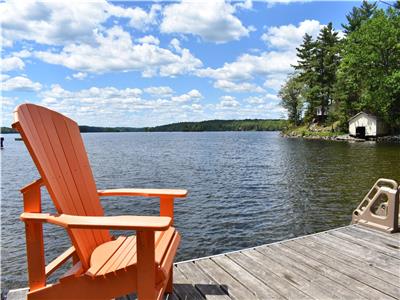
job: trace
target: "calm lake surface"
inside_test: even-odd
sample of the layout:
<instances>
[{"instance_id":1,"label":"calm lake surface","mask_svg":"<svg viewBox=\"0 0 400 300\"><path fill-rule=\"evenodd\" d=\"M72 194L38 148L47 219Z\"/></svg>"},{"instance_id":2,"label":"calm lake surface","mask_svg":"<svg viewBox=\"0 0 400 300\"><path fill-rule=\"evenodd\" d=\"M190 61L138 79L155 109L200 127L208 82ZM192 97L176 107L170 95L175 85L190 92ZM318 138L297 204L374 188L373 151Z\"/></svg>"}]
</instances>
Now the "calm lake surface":
<instances>
[{"instance_id":1,"label":"calm lake surface","mask_svg":"<svg viewBox=\"0 0 400 300\"><path fill-rule=\"evenodd\" d=\"M129 187L185 188L190 192L187 199L176 199L176 224L183 237L177 260L184 260L264 244L350 224L352 211L378 178L383 177L400 180L400 144L390 144L333 142L283 138L276 132L205 132L201 133L101 133L83 134L89 157L99 189ZM39 177L23 142L13 140L18 135L5 135L5 147L1 152L1 197L2 236L1 240L2 290L27 286L24 226L18 217L22 211L22 199L19 188ZM107 215L140 214L149 215L158 213L158 201L141 198L105 198L102 202ZM64 231L54 225L45 225L45 242L47 262L54 258L69 246L69 241ZM53 205L45 194L42 206L44 212L54 212Z\"/></svg>"}]
</instances>

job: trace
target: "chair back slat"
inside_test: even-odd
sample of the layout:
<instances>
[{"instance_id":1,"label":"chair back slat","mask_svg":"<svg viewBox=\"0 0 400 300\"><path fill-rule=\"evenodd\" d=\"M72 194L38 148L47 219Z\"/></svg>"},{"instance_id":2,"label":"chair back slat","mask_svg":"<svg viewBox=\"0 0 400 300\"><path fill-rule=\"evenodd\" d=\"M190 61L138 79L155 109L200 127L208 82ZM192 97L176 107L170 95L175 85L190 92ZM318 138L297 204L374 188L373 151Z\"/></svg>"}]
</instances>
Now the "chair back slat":
<instances>
[{"instance_id":1,"label":"chair back slat","mask_svg":"<svg viewBox=\"0 0 400 300\"><path fill-rule=\"evenodd\" d=\"M58 212L72 215L93 216L102 216L104 213L98 196L96 187L82 139L76 122L54 111L32 104L23 104L16 109L15 114L16 127L19 131L35 163ZM99 245L112 239L108 230L91 230L75 229L68 232L85 269L89 267L90 254Z\"/></svg>"}]
</instances>

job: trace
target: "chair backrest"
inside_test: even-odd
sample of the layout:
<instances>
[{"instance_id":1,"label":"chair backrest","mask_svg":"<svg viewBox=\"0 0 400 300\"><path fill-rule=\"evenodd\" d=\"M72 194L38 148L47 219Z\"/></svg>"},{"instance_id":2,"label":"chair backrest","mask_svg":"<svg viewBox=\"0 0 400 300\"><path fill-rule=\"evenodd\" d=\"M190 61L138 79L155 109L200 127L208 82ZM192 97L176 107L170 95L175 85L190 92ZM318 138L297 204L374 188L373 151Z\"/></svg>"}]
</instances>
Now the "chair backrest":
<instances>
[{"instance_id":1,"label":"chair backrest","mask_svg":"<svg viewBox=\"0 0 400 300\"><path fill-rule=\"evenodd\" d=\"M87 155L77 123L61 114L43 107L32 104L22 104L15 109L14 116L14 122L13 127L19 131L42 178L56 208L59 213L87 216L100 216L104 215ZM99 245L112 239L108 230L92 230L75 229L67 230L84 268L88 268L91 252Z\"/></svg>"}]
</instances>

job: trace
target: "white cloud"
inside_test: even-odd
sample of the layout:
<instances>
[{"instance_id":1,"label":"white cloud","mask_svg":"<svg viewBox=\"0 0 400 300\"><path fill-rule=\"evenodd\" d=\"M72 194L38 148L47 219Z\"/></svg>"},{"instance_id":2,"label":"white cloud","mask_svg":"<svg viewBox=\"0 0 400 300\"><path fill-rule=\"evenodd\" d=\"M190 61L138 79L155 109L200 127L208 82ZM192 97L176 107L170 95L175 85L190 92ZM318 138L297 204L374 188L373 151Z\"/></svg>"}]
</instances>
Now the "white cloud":
<instances>
[{"instance_id":1,"label":"white cloud","mask_svg":"<svg viewBox=\"0 0 400 300\"><path fill-rule=\"evenodd\" d=\"M206 41L221 43L227 42L233 40L238 40L243 37L248 36L249 31L235 15L235 7L223 0L196 1L184 0L182 2L165 6L163 13L163 19L160 28L161 32L166 33L176 33L191 34L199 36Z\"/></svg>"},{"instance_id":2,"label":"white cloud","mask_svg":"<svg viewBox=\"0 0 400 300\"><path fill-rule=\"evenodd\" d=\"M240 106L240 104L236 99L235 97L231 96L222 96L220 97L220 101L217 105L216 108L219 109L229 109L236 108Z\"/></svg>"},{"instance_id":3,"label":"white cloud","mask_svg":"<svg viewBox=\"0 0 400 300\"><path fill-rule=\"evenodd\" d=\"M262 88L254 84L246 82L237 83L227 80L218 80L214 83L214 87L217 88L221 89L227 92L237 92L262 93L266 91Z\"/></svg>"},{"instance_id":4,"label":"white cloud","mask_svg":"<svg viewBox=\"0 0 400 300\"><path fill-rule=\"evenodd\" d=\"M197 75L201 77L208 77L220 80L226 80L235 81L252 79L257 75L266 75L274 73L285 73L291 71L291 64L296 63L296 57L295 53L288 51L279 52L277 51L271 51L269 52L265 52L259 55L244 54L235 61L231 63L225 63L223 67L214 69L210 68L202 69L197 71Z\"/></svg>"},{"instance_id":5,"label":"white cloud","mask_svg":"<svg viewBox=\"0 0 400 300\"><path fill-rule=\"evenodd\" d=\"M72 74L72 77L79 80L82 80L87 77L87 73L81 72L76 73Z\"/></svg>"},{"instance_id":6,"label":"white cloud","mask_svg":"<svg viewBox=\"0 0 400 300\"><path fill-rule=\"evenodd\" d=\"M104 0L75 2L73 4L63 1L29 1L9 1L0 3L0 9L3 47L12 47L13 41L24 40L33 41L37 43L49 45L68 45L71 43L94 43L95 39L94 32L104 29L103 25L110 17L125 18L129 19L128 25L137 29L146 30L149 26L157 23L157 16L161 8L158 4L153 5L148 13L140 7L128 8L124 8L120 6L111 4Z\"/></svg>"},{"instance_id":7,"label":"white cloud","mask_svg":"<svg viewBox=\"0 0 400 300\"><path fill-rule=\"evenodd\" d=\"M279 91L280 88L287 78L287 74L285 73L277 73L275 74L271 74L267 75L267 78L264 83L264 87L269 88L275 91Z\"/></svg>"},{"instance_id":8,"label":"white cloud","mask_svg":"<svg viewBox=\"0 0 400 300\"><path fill-rule=\"evenodd\" d=\"M260 78L265 80L264 87L271 90L278 91L289 73L293 70L291 66L297 63L296 49L302 41L302 37L306 33L316 36L324 25L314 20L303 20L297 27L291 24L277 27L269 27L263 37L273 50L252 54L246 53L238 57L235 61L225 63L222 67L216 68L204 68L196 71L196 75L200 77L208 77L215 80L214 87L222 89L228 92L252 92L263 93L265 90L249 81Z\"/></svg>"},{"instance_id":9,"label":"white cloud","mask_svg":"<svg viewBox=\"0 0 400 300\"><path fill-rule=\"evenodd\" d=\"M246 1L236 3L234 6L236 7L234 8L240 8L250 10L248 9L252 9L253 5L252 0L244 0Z\"/></svg>"},{"instance_id":10,"label":"white cloud","mask_svg":"<svg viewBox=\"0 0 400 300\"><path fill-rule=\"evenodd\" d=\"M203 96L202 95L198 90L194 89L185 94L183 94L179 96L175 96L171 98L172 101L182 103L192 101L196 101L200 100Z\"/></svg>"},{"instance_id":11,"label":"white cloud","mask_svg":"<svg viewBox=\"0 0 400 300\"><path fill-rule=\"evenodd\" d=\"M178 39L174 38L173 38L170 43L170 47L178 53L181 53L182 51L182 49L180 45L180 41Z\"/></svg>"},{"instance_id":12,"label":"white cloud","mask_svg":"<svg viewBox=\"0 0 400 300\"><path fill-rule=\"evenodd\" d=\"M1 61L1 72L8 72L14 70L21 70L23 69L25 65L24 63L19 57L13 56L14 57L3 58Z\"/></svg>"},{"instance_id":13,"label":"white cloud","mask_svg":"<svg viewBox=\"0 0 400 300\"><path fill-rule=\"evenodd\" d=\"M40 104L65 114L76 120L81 124L88 124L108 126L143 126L158 125L164 123L170 123L174 121L184 121L184 116L193 117L192 113L196 114L202 112L202 106L196 102L203 97L198 90L192 90L188 92L177 96L167 95L163 95L159 98L145 98L142 90L137 88L130 88L120 89L113 87L93 87L76 91L67 90L59 85L53 85L50 89L39 93ZM161 92L161 90L167 91L169 87L150 87L143 90L147 93L150 92ZM104 117L100 122L98 117L101 113ZM151 123L156 121L156 125Z\"/></svg>"},{"instance_id":14,"label":"white cloud","mask_svg":"<svg viewBox=\"0 0 400 300\"><path fill-rule=\"evenodd\" d=\"M245 99L243 100L246 102L250 104L263 104L267 103L272 104L278 104L280 100L278 96L274 94L265 94L261 96L252 96Z\"/></svg>"},{"instance_id":15,"label":"white cloud","mask_svg":"<svg viewBox=\"0 0 400 300\"><path fill-rule=\"evenodd\" d=\"M161 9L161 6L157 4L151 6L150 12L147 12L143 9L139 7L131 8L125 8L118 6L113 5L109 5L108 9L108 13L113 16L129 18L130 20L128 24L129 26L137 29L146 30L152 25L155 25L157 22L157 16Z\"/></svg>"},{"instance_id":16,"label":"white cloud","mask_svg":"<svg viewBox=\"0 0 400 300\"><path fill-rule=\"evenodd\" d=\"M319 32L324 26L319 21L315 20L305 20L300 22L298 26L291 24L281 26L277 27L269 27L266 32L262 35L261 39L267 43L271 46L281 49L289 49L293 50L301 44L304 35L307 33L315 38L318 36Z\"/></svg>"},{"instance_id":17,"label":"white cloud","mask_svg":"<svg viewBox=\"0 0 400 300\"><path fill-rule=\"evenodd\" d=\"M163 97L169 96L173 94L174 93L173 89L167 86L158 86L156 87L149 87L144 89L145 92L151 95Z\"/></svg>"},{"instance_id":18,"label":"white cloud","mask_svg":"<svg viewBox=\"0 0 400 300\"><path fill-rule=\"evenodd\" d=\"M159 45L160 43L159 39L151 35L148 35L138 39L138 42L142 44L150 44Z\"/></svg>"},{"instance_id":19,"label":"white cloud","mask_svg":"<svg viewBox=\"0 0 400 300\"><path fill-rule=\"evenodd\" d=\"M65 46L61 52L40 51L35 53L36 56L48 63L62 65L71 69L87 72L101 73L115 71L141 71L143 76L150 77L159 73L162 76L174 76L180 74L189 73L202 65L201 61L193 56L188 49L183 49L181 54L179 55L153 44L133 44L130 34L118 26L114 26L104 33L96 32L96 45L82 44L72 44Z\"/></svg>"},{"instance_id":20,"label":"white cloud","mask_svg":"<svg viewBox=\"0 0 400 300\"><path fill-rule=\"evenodd\" d=\"M15 76L17 77L13 77L9 78L7 77L3 77L4 81L1 82L1 87L3 91L39 91L42 87L41 83L31 81L29 78L21 76Z\"/></svg>"},{"instance_id":21,"label":"white cloud","mask_svg":"<svg viewBox=\"0 0 400 300\"><path fill-rule=\"evenodd\" d=\"M31 52L25 49L17 52L13 52L12 54L17 57L22 58L26 58L31 56Z\"/></svg>"},{"instance_id":22,"label":"white cloud","mask_svg":"<svg viewBox=\"0 0 400 300\"><path fill-rule=\"evenodd\" d=\"M2 82L11 77L9 75L0 73L0 82Z\"/></svg>"}]
</instances>

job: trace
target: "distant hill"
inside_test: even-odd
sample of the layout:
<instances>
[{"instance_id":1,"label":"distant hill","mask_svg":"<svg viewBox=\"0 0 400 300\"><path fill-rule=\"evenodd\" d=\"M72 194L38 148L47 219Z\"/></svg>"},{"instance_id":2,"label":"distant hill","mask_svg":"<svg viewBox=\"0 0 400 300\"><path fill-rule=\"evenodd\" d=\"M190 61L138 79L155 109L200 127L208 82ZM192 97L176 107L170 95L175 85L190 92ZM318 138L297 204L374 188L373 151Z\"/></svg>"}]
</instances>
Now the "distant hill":
<instances>
[{"instance_id":1,"label":"distant hill","mask_svg":"<svg viewBox=\"0 0 400 300\"><path fill-rule=\"evenodd\" d=\"M192 131L196 132L203 131L273 131L282 130L287 124L286 120L276 120L254 119L248 119L244 120L213 120L197 122L187 122L175 123L166 125L147 128L144 130L152 132L160 132L183 131Z\"/></svg>"},{"instance_id":2,"label":"distant hill","mask_svg":"<svg viewBox=\"0 0 400 300\"><path fill-rule=\"evenodd\" d=\"M82 125L83 126L79 126L80 130L80 132L84 133L95 132L142 132L146 130L143 128L123 127L98 127Z\"/></svg>"},{"instance_id":3,"label":"distant hill","mask_svg":"<svg viewBox=\"0 0 400 300\"><path fill-rule=\"evenodd\" d=\"M207 131L280 131L287 125L287 121L278 119L248 119L244 120L212 120L197 122L183 122L153 127L136 128L130 127L102 127L88 126L84 125L80 126L80 131L84 133L97 132L186 132L190 131L194 132ZM17 133L14 129L7 127L1 127L1 134L13 133Z\"/></svg>"},{"instance_id":4,"label":"distant hill","mask_svg":"<svg viewBox=\"0 0 400 300\"><path fill-rule=\"evenodd\" d=\"M14 133L18 133L17 131L12 128L6 127L1 127L1 133L3 134Z\"/></svg>"}]
</instances>

